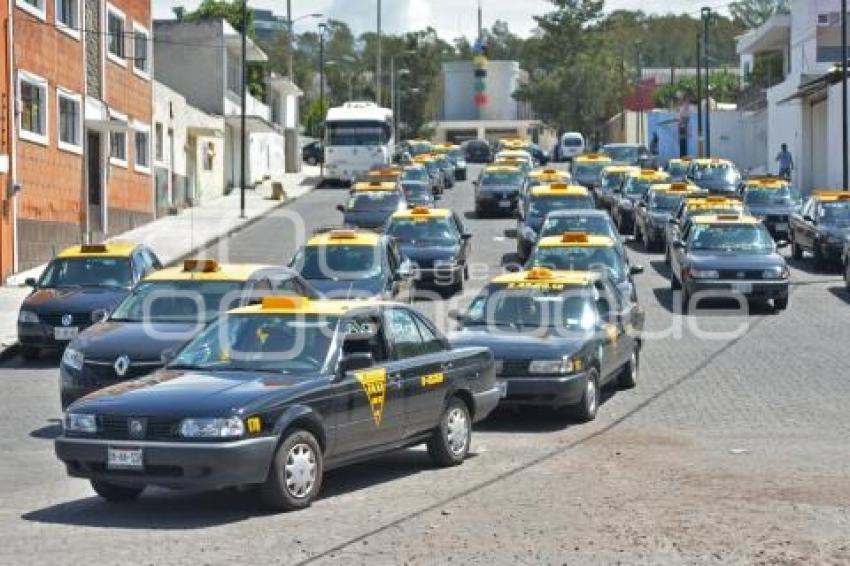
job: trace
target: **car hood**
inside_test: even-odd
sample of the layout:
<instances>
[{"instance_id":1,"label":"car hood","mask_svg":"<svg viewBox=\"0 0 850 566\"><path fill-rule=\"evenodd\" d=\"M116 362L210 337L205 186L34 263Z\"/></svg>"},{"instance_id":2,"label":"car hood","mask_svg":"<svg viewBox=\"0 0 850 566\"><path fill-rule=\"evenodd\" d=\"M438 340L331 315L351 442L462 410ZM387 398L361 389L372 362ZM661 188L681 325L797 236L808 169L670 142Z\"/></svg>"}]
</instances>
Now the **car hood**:
<instances>
[{"instance_id":1,"label":"car hood","mask_svg":"<svg viewBox=\"0 0 850 566\"><path fill-rule=\"evenodd\" d=\"M161 360L163 352L177 350L204 327L186 323L150 323L124 322L109 320L91 327L79 335L72 345L73 348L81 351L86 359L111 361L122 355L127 355L131 361L156 361Z\"/></svg>"},{"instance_id":2,"label":"car hood","mask_svg":"<svg viewBox=\"0 0 850 566\"><path fill-rule=\"evenodd\" d=\"M738 269L743 270L764 269L772 267L781 266L785 264L784 259L778 253L764 254L743 254L735 252L725 253L708 252L704 253L694 253L690 254L690 262L692 266L698 269Z\"/></svg>"},{"instance_id":3,"label":"car hood","mask_svg":"<svg viewBox=\"0 0 850 566\"><path fill-rule=\"evenodd\" d=\"M701 180L696 182L697 186L705 190L712 192L735 193L737 188L736 183L725 180Z\"/></svg>"},{"instance_id":4,"label":"car hood","mask_svg":"<svg viewBox=\"0 0 850 566\"><path fill-rule=\"evenodd\" d=\"M114 416L180 417L199 416L218 416L231 414L235 408L245 406L274 391L289 390L293 399L316 385L317 381L326 381L319 376L311 377L248 372L209 372L162 369L146 377L110 386L93 393L74 403L69 410L81 413L108 414Z\"/></svg>"},{"instance_id":5,"label":"car hood","mask_svg":"<svg viewBox=\"0 0 850 566\"><path fill-rule=\"evenodd\" d=\"M395 210L387 210L385 211L346 211L344 214L344 224L365 228L373 228L383 226Z\"/></svg>"},{"instance_id":6,"label":"car hood","mask_svg":"<svg viewBox=\"0 0 850 566\"><path fill-rule=\"evenodd\" d=\"M450 259L456 257L460 250L460 246L456 245L446 246L436 246L432 244L425 243L420 245L414 244L405 244L401 246L401 250L404 256L414 262L425 260L431 261L435 260Z\"/></svg>"},{"instance_id":7,"label":"car hood","mask_svg":"<svg viewBox=\"0 0 850 566\"><path fill-rule=\"evenodd\" d=\"M747 205L747 209L749 213L755 216L782 215L789 215L797 211L799 207L797 205L788 204L784 205Z\"/></svg>"},{"instance_id":8,"label":"car hood","mask_svg":"<svg viewBox=\"0 0 850 566\"><path fill-rule=\"evenodd\" d=\"M573 337L565 337L556 332L545 330L535 333L515 333L505 326L491 329L471 327L450 334L448 338L453 347L486 347L492 350L495 360L508 359L553 359L578 352L588 337L584 333L578 333Z\"/></svg>"},{"instance_id":9,"label":"car hood","mask_svg":"<svg viewBox=\"0 0 850 566\"><path fill-rule=\"evenodd\" d=\"M21 307L39 314L84 313L99 309L112 310L125 296L130 291L126 289L100 288L71 288L49 289L35 289L24 301Z\"/></svg>"},{"instance_id":10,"label":"car hood","mask_svg":"<svg viewBox=\"0 0 850 566\"><path fill-rule=\"evenodd\" d=\"M381 295L384 288L383 278L370 278L369 279L349 280L317 279L308 279L307 281L320 293L326 297L331 298L371 298Z\"/></svg>"},{"instance_id":11,"label":"car hood","mask_svg":"<svg viewBox=\"0 0 850 566\"><path fill-rule=\"evenodd\" d=\"M485 193L515 193L519 192L520 188L515 185L487 185L480 187L480 192Z\"/></svg>"}]
</instances>

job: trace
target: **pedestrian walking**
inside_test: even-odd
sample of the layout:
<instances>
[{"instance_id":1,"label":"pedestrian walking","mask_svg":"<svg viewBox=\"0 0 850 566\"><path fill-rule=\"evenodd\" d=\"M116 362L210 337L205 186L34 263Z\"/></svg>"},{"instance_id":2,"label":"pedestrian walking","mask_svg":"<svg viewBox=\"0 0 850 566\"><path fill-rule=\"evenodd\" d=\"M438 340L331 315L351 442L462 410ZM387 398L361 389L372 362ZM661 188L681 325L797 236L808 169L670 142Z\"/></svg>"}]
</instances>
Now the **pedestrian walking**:
<instances>
[{"instance_id":1,"label":"pedestrian walking","mask_svg":"<svg viewBox=\"0 0 850 566\"><path fill-rule=\"evenodd\" d=\"M786 143L783 143L780 150L775 159L778 165L779 171L779 176L790 178L792 172L794 168L793 158L788 148Z\"/></svg>"}]
</instances>

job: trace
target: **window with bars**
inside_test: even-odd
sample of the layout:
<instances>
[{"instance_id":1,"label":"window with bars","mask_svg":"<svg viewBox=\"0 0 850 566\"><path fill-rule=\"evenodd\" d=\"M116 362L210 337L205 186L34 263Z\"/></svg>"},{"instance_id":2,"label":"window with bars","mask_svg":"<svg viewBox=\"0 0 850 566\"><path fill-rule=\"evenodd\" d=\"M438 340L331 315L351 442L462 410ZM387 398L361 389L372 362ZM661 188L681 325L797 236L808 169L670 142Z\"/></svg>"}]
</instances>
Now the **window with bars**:
<instances>
[{"instance_id":1,"label":"window with bars","mask_svg":"<svg viewBox=\"0 0 850 566\"><path fill-rule=\"evenodd\" d=\"M107 18L107 49L110 54L121 59L125 59L125 21L123 15L110 9Z\"/></svg>"},{"instance_id":2,"label":"window with bars","mask_svg":"<svg viewBox=\"0 0 850 566\"><path fill-rule=\"evenodd\" d=\"M22 131L38 137L46 137L46 105L47 91L46 82L31 79L27 77L21 77L19 90L20 92L21 112L20 117L20 127Z\"/></svg>"},{"instance_id":3,"label":"window with bars","mask_svg":"<svg viewBox=\"0 0 850 566\"><path fill-rule=\"evenodd\" d=\"M150 142L150 133L146 130L137 130L135 133L135 164L137 168L149 169L150 165L150 152L149 148Z\"/></svg>"},{"instance_id":4,"label":"window with bars","mask_svg":"<svg viewBox=\"0 0 850 566\"><path fill-rule=\"evenodd\" d=\"M81 102L79 98L60 91L57 91L58 107L59 139L60 145L71 146L75 148L81 147Z\"/></svg>"}]
</instances>

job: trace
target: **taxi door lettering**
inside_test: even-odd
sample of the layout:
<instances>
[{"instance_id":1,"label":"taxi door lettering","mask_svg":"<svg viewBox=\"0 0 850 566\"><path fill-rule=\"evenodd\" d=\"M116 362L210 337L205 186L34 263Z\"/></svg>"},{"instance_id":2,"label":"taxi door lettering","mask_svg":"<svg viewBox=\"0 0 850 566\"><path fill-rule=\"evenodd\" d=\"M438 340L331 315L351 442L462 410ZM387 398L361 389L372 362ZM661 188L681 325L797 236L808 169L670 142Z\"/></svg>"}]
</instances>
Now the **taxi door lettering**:
<instances>
[{"instance_id":1,"label":"taxi door lettering","mask_svg":"<svg viewBox=\"0 0 850 566\"><path fill-rule=\"evenodd\" d=\"M374 423L378 428L381 424L385 403L386 396L387 370L383 367L370 370L355 372L355 377L361 385L369 403Z\"/></svg>"},{"instance_id":2,"label":"taxi door lettering","mask_svg":"<svg viewBox=\"0 0 850 566\"><path fill-rule=\"evenodd\" d=\"M445 375L441 372L421 376L420 382L422 387L430 387L442 384L445 380Z\"/></svg>"}]
</instances>

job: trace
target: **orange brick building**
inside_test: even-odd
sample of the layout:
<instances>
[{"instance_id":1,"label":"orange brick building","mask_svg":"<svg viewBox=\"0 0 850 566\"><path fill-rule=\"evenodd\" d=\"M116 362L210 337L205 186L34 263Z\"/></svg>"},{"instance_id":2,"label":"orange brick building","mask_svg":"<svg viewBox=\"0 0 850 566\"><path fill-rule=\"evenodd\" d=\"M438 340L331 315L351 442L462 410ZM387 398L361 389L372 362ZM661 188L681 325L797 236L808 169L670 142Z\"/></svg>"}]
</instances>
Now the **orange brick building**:
<instances>
[{"instance_id":1,"label":"orange brick building","mask_svg":"<svg viewBox=\"0 0 850 566\"><path fill-rule=\"evenodd\" d=\"M9 60L10 47L9 22L9 2L0 1L0 276L11 272L14 260L13 253L14 234L13 229L13 207L12 188L9 181L12 127L12 102L14 98L11 94L11 76Z\"/></svg>"},{"instance_id":2,"label":"orange brick building","mask_svg":"<svg viewBox=\"0 0 850 566\"><path fill-rule=\"evenodd\" d=\"M154 208L151 145L152 89L151 0L14 0L12 31L16 97L13 183L17 187L15 225L16 270L23 270L43 262L64 246L86 240L97 241L152 220Z\"/></svg>"}]
</instances>

